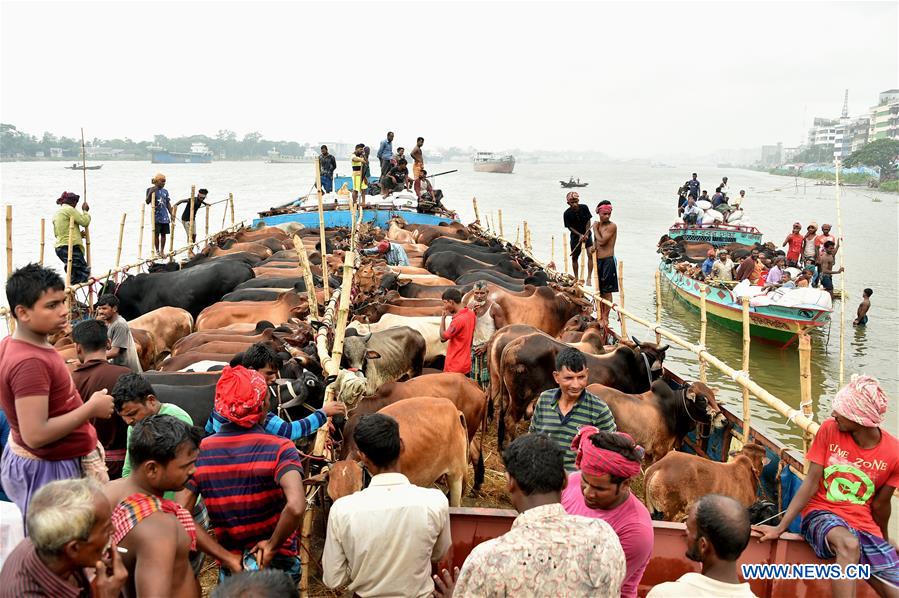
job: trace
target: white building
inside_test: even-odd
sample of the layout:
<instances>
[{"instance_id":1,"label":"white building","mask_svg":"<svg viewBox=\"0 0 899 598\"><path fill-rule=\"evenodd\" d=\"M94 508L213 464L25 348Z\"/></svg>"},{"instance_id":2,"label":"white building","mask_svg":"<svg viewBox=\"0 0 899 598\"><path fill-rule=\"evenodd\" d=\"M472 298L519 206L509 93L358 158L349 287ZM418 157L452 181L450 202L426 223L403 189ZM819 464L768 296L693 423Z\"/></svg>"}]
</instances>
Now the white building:
<instances>
[{"instance_id":1,"label":"white building","mask_svg":"<svg viewBox=\"0 0 899 598\"><path fill-rule=\"evenodd\" d=\"M808 143L808 147L825 146L833 146L836 135L836 128L840 121L834 119L818 118L814 118L813 127L809 130Z\"/></svg>"},{"instance_id":2,"label":"white building","mask_svg":"<svg viewBox=\"0 0 899 598\"><path fill-rule=\"evenodd\" d=\"M879 93L879 104L871 108L869 114L868 141L873 141L885 138L899 140L899 89L892 89Z\"/></svg>"}]
</instances>

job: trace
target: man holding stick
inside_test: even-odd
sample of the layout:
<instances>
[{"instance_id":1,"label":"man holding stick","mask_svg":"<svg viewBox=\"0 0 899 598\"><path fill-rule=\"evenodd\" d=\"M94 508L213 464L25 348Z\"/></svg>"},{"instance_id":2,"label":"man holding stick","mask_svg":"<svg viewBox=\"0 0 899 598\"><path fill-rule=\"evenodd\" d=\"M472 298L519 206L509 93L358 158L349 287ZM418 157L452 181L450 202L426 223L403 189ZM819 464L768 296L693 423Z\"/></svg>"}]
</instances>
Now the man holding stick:
<instances>
[{"instance_id":1,"label":"man holding stick","mask_svg":"<svg viewBox=\"0 0 899 598\"><path fill-rule=\"evenodd\" d=\"M72 227L72 270L70 280L72 284L86 282L90 275L90 269L86 261L81 229L87 227L90 223L89 206L86 200L82 205L82 212L74 209L80 198L78 194L65 192L55 201L60 207L53 218L54 233L56 237L55 252L66 268L68 263L69 231L70 218L74 218L74 227Z\"/></svg>"},{"instance_id":2,"label":"man holding stick","mask_svg":"<svg viewBox=\"0 0 899 598\"><path fill-rule=\"evenodd\" d=\"M589 256L589 249L593 247L593 242L589 227L592 217L587 206L579 204L579 193L570 191L566 196L566 201L569 206L563 215L564 227L570 231L570 254L574 277L578 278L579 268L579 259L583 247L587 249L585 256ZM592 261L587 257L588 279L592 279L593 267Z\"/></svg>"},{"instance_id":3,"label":"man holding stick","mask_svg":"<svg viewBox=\"0 0 899 598\"><path fill-rule=\"evenodd\" d=\"M145 202L149 205L153 205L155 194L154 235L154 248L158 256L164 256L167 235L171 233L170 226L172 218L173 209L171 205L168 191L164 188L166 181L165 175L158 173L150 180L154 185L147 190Z\"/></svg>"},{"instance_id":4,"label":"man holding stick","mask_svg":"<svg viewBox=\"0 0 899 598\"><path fill-rule=\"evenodd\" d=\"M197 214L200 208L206 206L205 201L208 194L208 190L204 188L200 188L192 202L190 198L181 200L174 204L173 210L182 204L187 204L181 214L180 220L186 234L189 238L189 243L196 243L197 219ZM191 231L191 219L193 223ZM191 211L193 212L192 218Z\"/></svg>"}]
</instances>

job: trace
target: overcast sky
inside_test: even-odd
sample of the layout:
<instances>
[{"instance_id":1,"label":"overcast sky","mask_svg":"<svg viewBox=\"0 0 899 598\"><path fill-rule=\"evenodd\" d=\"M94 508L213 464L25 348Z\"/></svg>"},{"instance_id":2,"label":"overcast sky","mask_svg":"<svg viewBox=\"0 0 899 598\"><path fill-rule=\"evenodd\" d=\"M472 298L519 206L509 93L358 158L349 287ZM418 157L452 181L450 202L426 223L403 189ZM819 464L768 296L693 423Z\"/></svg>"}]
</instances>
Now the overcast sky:
<instances>
[{"instance_id":1,"label":"overcast sky","mask_svg":"<svg viewBox=\"0 0 899 598\"><path fill-rule=\"evenodd\" d=\"M598 150L621 158L689 150L755 146L780 141L796 146L814 116L839 116L844 88L850 89L850 114L857 115L876 103L878 92L897 87L897 2L534 3L352 2L291 3L237 2L2 2L0 120L39 136L44 130L75 137L82 125L89 137L147 139L158 133L172 136L232 129L240 135L257 130L269 139L366 141L375 144L389 127L404 140L421 134L435 146L474 146L483 150L509 148Z\"/></svg>"}]
</instances>

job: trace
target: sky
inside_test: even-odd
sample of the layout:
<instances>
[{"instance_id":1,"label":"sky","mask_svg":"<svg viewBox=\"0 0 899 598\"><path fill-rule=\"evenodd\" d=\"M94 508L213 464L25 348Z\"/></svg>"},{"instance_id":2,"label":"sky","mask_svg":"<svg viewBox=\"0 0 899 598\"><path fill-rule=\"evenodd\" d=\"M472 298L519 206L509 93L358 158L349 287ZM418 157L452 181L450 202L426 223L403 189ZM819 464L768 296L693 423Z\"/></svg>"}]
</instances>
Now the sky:
<instances>
[{"instance_id":1,"label":"sky","mask_svg":"<svg viewBox=\"0 0 899 598\"><path fill-rule=\"evenodd\" d=\"M375 142L390 128L402 139L425 136L426 145L472 147L482 150L592 150L623 158L670 154L699 148L750 147L782 141L787 146L799 145L814 116L838 117L845 88L849 89L850 114L858 115L877 103L877 93L898 86L897 2L430 2L397 3L377 2L136 2L3 2L0 10L0 121L39 136L45 131L77 138L81 126L88 137L146 139L233 130L240 136L256 130L272 140Z\"/></svg>"}]
</instances>

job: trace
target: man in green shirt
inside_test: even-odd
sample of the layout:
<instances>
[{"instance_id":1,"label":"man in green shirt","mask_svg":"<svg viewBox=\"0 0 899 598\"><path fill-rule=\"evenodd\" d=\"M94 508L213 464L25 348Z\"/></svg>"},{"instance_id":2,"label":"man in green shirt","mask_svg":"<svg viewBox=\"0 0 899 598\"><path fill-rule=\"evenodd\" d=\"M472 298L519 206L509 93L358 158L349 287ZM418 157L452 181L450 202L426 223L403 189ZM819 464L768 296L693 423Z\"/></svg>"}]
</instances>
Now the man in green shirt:
<instances>
[{"instance_id":1,"label":"man in green shirt","mask_svg":"<svg viewBox=\"0 0 899 598\"><path fill-rule=\"evenodd\" d=\"M553 377L560 387L544 391L538 398L528 432L545 434L556 442L563 452L565 469L569 472L576 471L575 461L576 451L571 449L572 441L582 426L589 425L608 432L617 432L617 427L611 411L603 401L586 390L588 383L588 371L585 355L579 350L569 346L558 353Z\"/></svg>"},{"instance_id":2,"label":"man in green shirt","mask_svg":"<svg viewBox=\"0 0 899 598\"><path fill-rule=\"evenodd\" d=\"M83 245L81 228L89 225L91 218L88 213L89 207L86 201L82 204L82 211L77 211L75 207L80 199L79 195L65 191L56 201L60 208L53 217L53 226L56 239L55 252L66 268L68 263L69 225L71 219L75 220L72 229L72 261L71 284L86 282L89 278L90 270L85 258L85 250Z\"/></svg>"}]
</instances>

